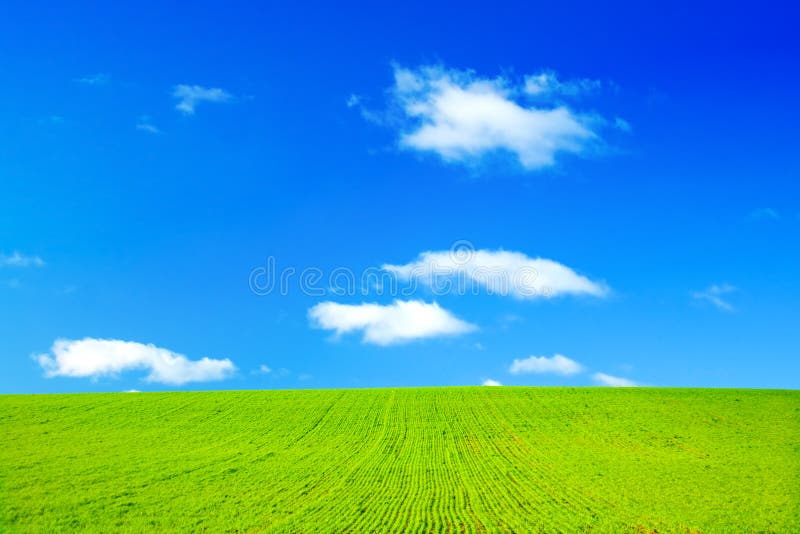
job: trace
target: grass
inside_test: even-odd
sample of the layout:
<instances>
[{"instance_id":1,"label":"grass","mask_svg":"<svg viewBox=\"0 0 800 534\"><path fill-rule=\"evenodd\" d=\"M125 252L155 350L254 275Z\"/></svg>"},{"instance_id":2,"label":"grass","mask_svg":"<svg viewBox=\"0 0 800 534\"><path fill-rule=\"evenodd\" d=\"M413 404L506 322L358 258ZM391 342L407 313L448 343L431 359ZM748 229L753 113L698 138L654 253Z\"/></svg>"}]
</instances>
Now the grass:
<instances>
[{"instance_id":1,"label":"grass","mask_svg":"<svg viewBox=\"0 0 800 534\"><path fill-rule=\"evenodd\" d=\"M479 387L459 388L104 394L0 396L0 531L183 531L334 532L348 531L685 532L800 532L800 391Z\"/></svg>"}]
</instances>

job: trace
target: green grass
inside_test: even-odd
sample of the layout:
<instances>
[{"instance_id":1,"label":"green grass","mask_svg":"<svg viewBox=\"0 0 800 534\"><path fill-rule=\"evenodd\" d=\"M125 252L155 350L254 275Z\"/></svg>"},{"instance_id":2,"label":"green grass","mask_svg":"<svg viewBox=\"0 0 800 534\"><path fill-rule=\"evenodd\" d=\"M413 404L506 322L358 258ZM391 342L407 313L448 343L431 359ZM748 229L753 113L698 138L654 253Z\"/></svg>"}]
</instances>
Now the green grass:
<instances>
[{"instance_id":1,"label":"green grass","mask_svg":"<svg viewBox=\"0 0 800 534\"><path fill-rule=\"evenodd\" d=\"M0 531L256 531L261 532L362 531L671 532L800 532L800 391L566 388L482 388L459 388L0 396Z\"/></svg>"}]
</instances>

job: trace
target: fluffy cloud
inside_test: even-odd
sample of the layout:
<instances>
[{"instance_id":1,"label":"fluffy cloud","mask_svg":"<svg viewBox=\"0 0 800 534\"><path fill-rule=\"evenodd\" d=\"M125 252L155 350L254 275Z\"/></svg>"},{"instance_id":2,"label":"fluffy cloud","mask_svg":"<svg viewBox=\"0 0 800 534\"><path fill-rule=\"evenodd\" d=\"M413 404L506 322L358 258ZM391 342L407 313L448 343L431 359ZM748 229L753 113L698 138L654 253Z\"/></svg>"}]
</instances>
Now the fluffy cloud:
<instances>
[{"instance_id":1,"label":"fluffy cloud","mask_svg":"<svg viewBox=\"0 0 800 534\"><path fill-rule=\"evenodd\" d=\"M531 258L521 252L462 249L455 248L448 251L432 251L421 253L415 261L402 265L383 265L382 269L393 273L404 281L419 281L429 286L437 294L457 292L464 293L475 293L481 288L492 294L511 296L522 299L545 298L567 294L603 297L610 291L606 285L578 274L568 267L555 261L541 258Z\"/></svg>"},{"instance_id":2,"label":"fluffy cloud","mask_svg":"<svg viewBox=\"0 0 800 534\"><path fill-rule=\"evenodd\" d=\"M735 292L737 288L728 284L719 285L715 284L703 291L695 292L692 295L695 300L710 302L712 304L717 308L721 310L731 312L735 310L734 306L725 300L722 296Z\"/></svg>"},{"instance_id":3,"label":"fluffy cloud","mask_svg":"<svg viewBox=\"0 0 800 534\"><path fill-rule=\"evenodd\" d=\"M409 301L395 300L391 305L381 305L373 303L364 303L357 305L349 305L330 302L323 302L313 307L307 312L313 327L335 331L336 336L356 331L363 332L363 342L384 346L427 338L462 334L475 330L476 326L457 318L450 312L440 307L436 302L428 303L417 300Z\"/></svg>"},{"instance_id":4,"label":"fluffy cloud","mask_svg":"<svg viewBox=\"0 0 800 534\"><path fill-rule=\"evenodd\" d=\"M559 354L557 354L549 358L532 356L525 359L515 359L509 369L510 374L526 374L533 373L540 374L549 373L563 375L573 375L583 371L583 367L577 362Z\"/></svg>"},{"instance_id":5,"label":"fluffy cloud","mask_svg":"<svg viewBox=\"0 0 800 534\"><path fill-rule=\"evenodd\" d=\"M222 89L218 88L207 88L197 85L184 85L182 84L175 87L172 96L180 100L175 108L187 115L193 115L197 104L201 102L226 102L232 98L230 94Z\"/></svg>"},{"instance_id":6,"label":"fluffy cloud","mask_svg":"<svg viewBox=\"0 0 800 534\"><path fill-rule=\"evenodd\" d=\"M205 357L199 360L189 360L183 355L153 345L127 341L85 338L81 340L72 340L60 339L55 341L49 354L40 354L35 358L45 371L47 377L63 376L72 377L86 377L115 376L122 372L132 370L149 370L146 381L177 385L192 382L200 382L226 379L235 371L235 365L228 359L212 359Z\"/></svg>"},{"instance_id":7,"label":"fluffy cloud","mask_svg":"<svg viewBox=\"0 0 800 534\"><path fill-rule=\"evenodd\" d=\"M399 110L400 121L391 121L400 127L400 145L405 148L434 152L447 162L473 163L485 155L499 151L513 154L525 170L537 170L554 165L558 153L583 154L601 141L596 129L607 121L593 115L577 113L553 97L560 95L573 95L598 88L600 83L589 80L561 82L552 72L526 77L524 84L503 77L482 78L469 71L452 70L437 66L426 66L415 70L397 66L394 73L394 84L390 92L394 109Z\"/></svg>"},{"instance_id":8,"label":"fluffy cloud","mask_svg":"<svg viewBox=\"0 0 800 534\"><path fill-rule=\"evenodd\" d=\"M38 256L26 256L16 251L9 255L0 255L0 266L25 267L31 266L40 267L46 263Z\"/></svg>"},{"instance_id":9,"label":"fluffy cloud","mask_svg":"<svg viewBox=\"0 0 800 534\"><path fill-rule=\"evenodd\" d=\"M593 374L592 377L598 384L606 386L617 387L633 387L638 385L635 382L628 379L614 376L599 372Z\"/></svg>"},{"instance_id":10,"label":"fluffy cloud","mask_svg":"<svg viewBox=\"0 0 800 534\"><path fill-rule=\"evenodd\" d=\"M496 380L492 379L485 379L482 383L483 386L503 386L501 385L503 384Z\"/></svg>"}]
</instances>

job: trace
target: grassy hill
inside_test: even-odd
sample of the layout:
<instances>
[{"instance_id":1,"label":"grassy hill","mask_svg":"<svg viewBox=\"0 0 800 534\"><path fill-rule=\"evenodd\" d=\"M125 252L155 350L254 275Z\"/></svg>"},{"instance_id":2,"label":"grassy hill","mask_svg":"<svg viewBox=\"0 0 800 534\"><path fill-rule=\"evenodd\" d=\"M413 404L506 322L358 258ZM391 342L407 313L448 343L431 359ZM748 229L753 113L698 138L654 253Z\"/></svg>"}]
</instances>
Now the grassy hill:
<instances>
[{"instance_id":1,"label":"grassy hill","mask_svg":"<svg viewBox=\"0 0 800 534\"><path fill-rule=\"evenodd\" d=\"M479 387L450 388L0 396L0 531L125 531L184 530L284 532L338 531L494 531L695 532L800 531L800 391Z\"/></svg>"}]
</instances>

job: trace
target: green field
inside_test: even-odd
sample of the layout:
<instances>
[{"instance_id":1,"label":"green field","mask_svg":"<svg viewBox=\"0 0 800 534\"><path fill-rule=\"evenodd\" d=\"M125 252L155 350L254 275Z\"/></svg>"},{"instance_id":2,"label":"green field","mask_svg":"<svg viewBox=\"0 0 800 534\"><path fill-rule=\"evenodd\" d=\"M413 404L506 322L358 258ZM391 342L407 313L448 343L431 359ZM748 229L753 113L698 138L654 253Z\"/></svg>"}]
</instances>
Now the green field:
<instances>
[{"instance_id":1,"label":"green field","mask_svg":"<svg viewBox=\"0 0 800 534\"><path fill-rule=\"evenodd\" d=\"M800 532L800 391L477 387L449 388L0 396L0 531L151 531L155 530L293 532L385 531L648 532Z\"/></svg>"}]
</instances>

